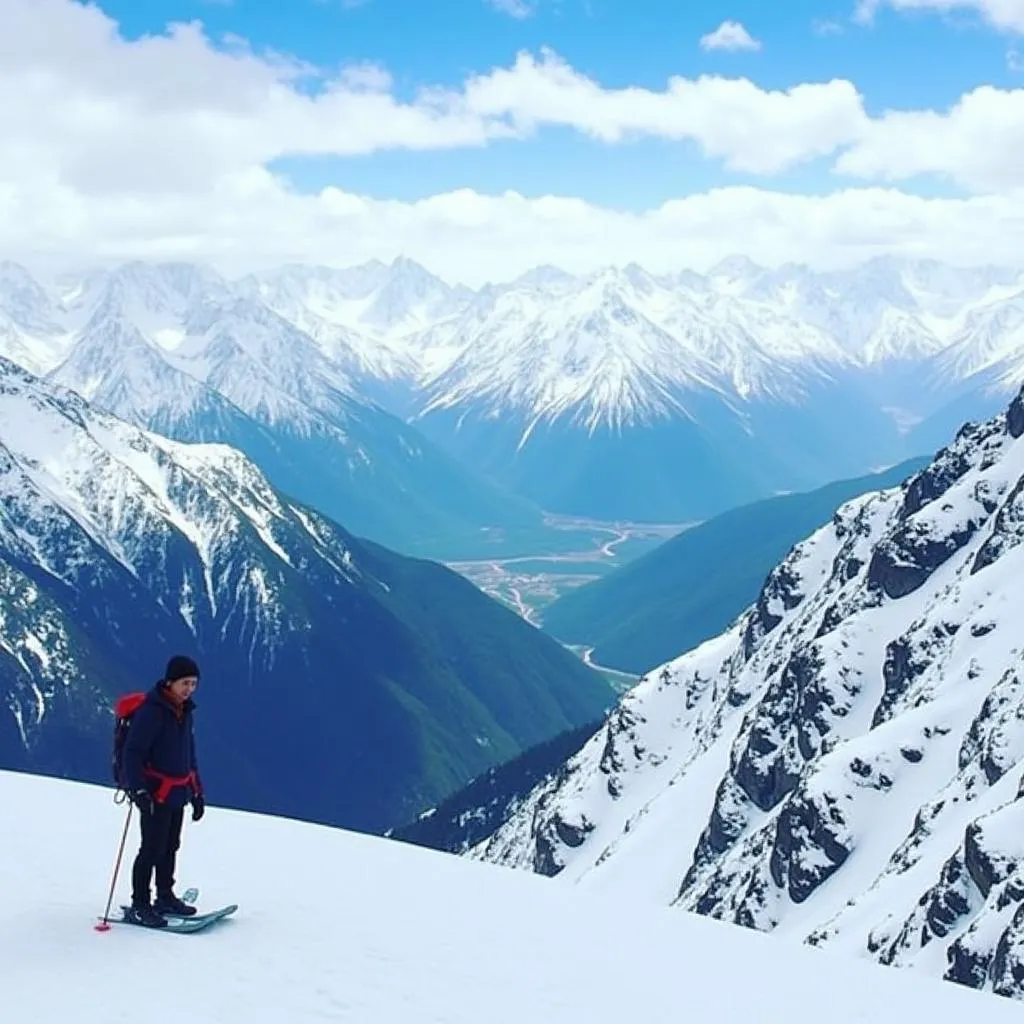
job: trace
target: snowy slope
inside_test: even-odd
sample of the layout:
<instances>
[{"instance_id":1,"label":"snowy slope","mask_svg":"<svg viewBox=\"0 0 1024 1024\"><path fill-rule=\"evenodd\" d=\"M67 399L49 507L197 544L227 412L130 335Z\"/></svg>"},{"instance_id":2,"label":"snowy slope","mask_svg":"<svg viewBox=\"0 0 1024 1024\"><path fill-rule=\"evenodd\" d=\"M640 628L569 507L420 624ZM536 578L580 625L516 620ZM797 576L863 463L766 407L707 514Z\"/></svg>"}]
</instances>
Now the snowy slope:
<instances>
[{"instance_id":1,"label":"snowy slope","mask_svg":"<svg viewBox=\"0 0 1024 1024\"><path fill-rule=\"evenodd\" d=\"M242 286L283 316L297 323L310 316L322 322L349 328L351 345L359 345L359 333L367 349L387 343L387 339L419 330L457 313L473 295L467 288L450 286L412 260L398 257L389 266L377 261L346 269L290 264L276 270L250 276L242 282Z\"/></svg>"},{"instance_id":2,"label":"snowy slope","mask_svg":"<svg viewBox=\"0 0 1024 1024\"><path fill-rule=\"evenodd\" d=\"M492 765L604 712L612 696L607 683L563 648L451 571L362 542L328 518L276 491L253 463L226 445L186 445L139 429L89 406L82 398L0 360L0 575L6 598L0 605L0 764L94 779L106 771L110 724L96 717L116 691L148 685L173 649L195 651L212 685L202 693L212 727L231 728L205 755L227 798L239 805L375 830L402 823ZM273 748L290 751L282 764L266 758Z\"/></svg>"},{"instance_id":3,"label":"snowy slope","mask_svg":"<svg viewBox=\"0 0 1024 1024\"><path fill-rule=\"evenodd\" d=\"M59 310L54 300L23 266L9 261L0 261L0 356L14 360L34 372L45 372L60 358L70 341L66 327L59 320Z\"/></svg>"},{"instance_id":4,"label":"snowy slope","mask_svg":"<svg viewBox=\"0 0 1024 1024\"><path fill-rule=\"evenodd\" d=\"M62 386L75 391L94 405L132 424L170 436L194 439L236 440L254 428L243 412L216 390L173 364L164 350L141 331L118 302L101 303L84 325L65 358L46 377Z\"/></svg>"},{"instance_id":5,"label":"snowy slope","mask_svg":"<svg viewBox=\"0 0 1024 1024\"><path fill-rule=\"evenodd\" d=\"M962 329L953 337L950 345L940 353L937 363L936 374L960 381L980 378L997 382L1003 389L1024 385L1024 289L999 300L978 307L966 315Z\"/></svg>"},{"instance_id":6,"label":"snowy slope","mask_svg":"<svg viewBox=\"0 0 1024 1024\"><path fill-rule=\"evenodd\" d=\"M309 336L259 302L242 298L231 298L225 301L207 302L190 308L184 324L184 339L170 356L175 365L195 378L201 380L257 420L271 426L282 423L299 432L307 432L320 414L344 423L350 394L349 383L338 366L328 360Z\"/></svg>"},{"instance_id":7,"label":"snowy slope","mask_svg":"<svg viewBox=\"0 0 1024 1024\"><path fill-rule=\"evenodd\" d=\"M127 1024L143 1015L153 1024L179 1022L183 1011L203 1021L296 1022L342 1020L388 1024L423 1020L459 1024L565 1021L598 1024L678 1022L681 1005L692 1024L755 1020L764 1024L819 1024L825 1006L832 1024L919 1020L937 1024L1018 1020L1020 1011L1005 1001L773 940L694 916L635 906L391 841L211 807L201 824L187 824L179 861L180 885L200 884L203 905L240 904L236 917L199 936L174 936L121 926L99 934L91 927L105 903L111 864L124 816L105 790L0 772L0 802L19 828L8 830L0 847L0 872L18 881L7 893L0 943L4 966L18 982L4 991L4 1010L14 1020L53 1024L71 1019ZM154 972L171 959L176 965L164 988L154 988ZM67 857L67 835L75 835L75 857ZM124 868L117 896L126 897Z\"/></svg>"},{"instance_id":8,"label":"snowy slope","mask_svg":"<svg viewBox=\"0 0 1024 1024\"><path fill-rule=\"evenodd\" d=\"M1005 413L982 425L970 425L926 468L901 487L863 496L842 506L829 524L798 545L768 577L757 601L722 635L653 671L624 697L606 727L473 856L859 953L1020 997L1024 995L1024 842L1024 782L1024 650L1018 629L1024 590L1024 392Z\"/></svg>"},{"instance_id":9,"label":"snowy slope","mask_svg":"<svg viewBox=\"0 0 1024 1024\"><path fill-rule=\"evenodd\" d=\"M805 373L822 373L834 363L841 367L852 360L822 331L774 311L767 305L746 304L728 295L667 287L637 266L620 271L608 269L578 281L550 274L533 275L481 298L447 326L433 331L432 345L446 345L458 353L451 363L426 381L429 398L425 412L474 400L493 410L525 410L529 422L568 416L590 431L601 422L624 425L688 413L682 394L698 389L713 390L729 397L766 393L799 395L798 381Z\"/></svg>"},{"instance_id":10,"label":"snowy slope","mask_svg":"<svg viewBox=\"0 0 1024 1024\"><path fill-rule=\"evenodd\" d=\"M547 292L532 288L502 291L489 302L477 303L453 324L449 345L460 353L450 366L427 384L429 398L423 413L469 401L482 402L488 412L526 410L528 436L535 421L566 416L590 431L602 421L617 426L656 417L688 414L681 395L685 390L716 389L717 368L696 349L688 349L630 302L636 288L610 272L588 281L585 287L552 303Z\"/></svg>"}]
</instances>

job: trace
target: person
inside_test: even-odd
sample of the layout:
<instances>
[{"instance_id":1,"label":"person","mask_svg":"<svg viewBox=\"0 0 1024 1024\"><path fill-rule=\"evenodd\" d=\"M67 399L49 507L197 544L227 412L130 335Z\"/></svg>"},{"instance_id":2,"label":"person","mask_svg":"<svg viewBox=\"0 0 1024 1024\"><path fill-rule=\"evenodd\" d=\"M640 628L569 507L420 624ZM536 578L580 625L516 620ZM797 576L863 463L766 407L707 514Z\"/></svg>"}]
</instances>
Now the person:
<instances>
[{"instance_id":1,"label":"person","mask_svg":"<svg viewBox=\"0 0 1024 1024\"><path fill-rule=\"evenodd\" d=\"M189 916L197 910L179 899L173 891L176 860L186 804L192 803L192 819L198 822L204 814L205 803L196 754L193 718L195 704L192 698L201 673L194 659L177 654L169 660L163 678L147 693L146 698L134 713L124 742L123 761L127 794L140 813L141 842L132 870L132 898L130 914L136 923L154 927L166 926L166 914ZM151 884L155 873L156 901L151 903Z\"/></svg>"}]
</instances>

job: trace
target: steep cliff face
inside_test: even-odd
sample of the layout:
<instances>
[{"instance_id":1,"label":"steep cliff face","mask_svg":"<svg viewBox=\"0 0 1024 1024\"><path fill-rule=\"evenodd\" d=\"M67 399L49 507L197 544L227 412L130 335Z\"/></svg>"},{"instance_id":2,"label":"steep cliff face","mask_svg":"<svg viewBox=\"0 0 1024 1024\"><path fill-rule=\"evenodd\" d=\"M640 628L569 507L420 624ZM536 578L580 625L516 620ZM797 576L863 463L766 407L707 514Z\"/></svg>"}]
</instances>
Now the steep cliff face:
<instances>
[{"instance_id":1,"label":"steep cliff face","mask_svg":"<svg viewBox=\"0 0 1024 1024\"><path fill-rule=\"evenodd\" d=\"M606 885L718 918L857 951L886 963L918 965L956 981L1008 995L1024 996L1024 826L1021 767L1024 756L1024 655L1019 623L1024 596L1024 392L1002 416L965 427L930 465L897 488L863 496L842 506L829 524L795 547L766 580L758 599L725 633L652 672L623 698L603 729L552 780L533 791L513 819L469 855L590 885Z\"/></svg>"}]
</instances>

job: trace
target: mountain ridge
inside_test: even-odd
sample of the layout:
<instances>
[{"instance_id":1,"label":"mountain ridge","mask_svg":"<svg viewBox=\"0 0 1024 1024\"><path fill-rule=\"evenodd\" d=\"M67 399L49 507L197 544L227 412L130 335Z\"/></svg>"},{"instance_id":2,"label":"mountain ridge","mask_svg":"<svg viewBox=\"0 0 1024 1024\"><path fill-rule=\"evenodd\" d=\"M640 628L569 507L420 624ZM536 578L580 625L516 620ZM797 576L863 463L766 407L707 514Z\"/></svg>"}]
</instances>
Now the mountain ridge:
<instances>
[{"instance_id":1,"label":"mountain ridge","mask_svg":"<svg viewBox=\"0 0 1024 1024\"><path fill-rule=\"evenodd\" d=\"M767 270L744 259L726 260L709 274L652 274L634 264L576 276L548 267L476 291L450 286L411 260L343 269L294 265L231 282L208 268L178 264L135 264L65 279L55 292L32 287L9 267L10 294L0 293L0 341L9 355L37 370L79 342L87 319L108 301L175 366L218 391L264 426L289 434L343 430L329 444L345 447L344 424L313 427L324 416L337 422L353 402L376 426L312 491L297 490L302 499L321 504L330 478L333 500L326 510L359 528L359 513L343 508L381 484L358 467L382 444L391 447L390 470L423 495L423 509L458 525L464 543L481 536L479 526L539 532L537 511L640 521L687 521L782 491L804 490L926 452L954 414L986 412L1024 377L1024 337L1017 332L1024 276L996 268L962 272L925 261L875 260L849 271L820 273L792 265ZM476 496L445 504L411 454L399 454L410 438L464 478L459 494ZM389 493L364 515L370 532L382 521L381 506L402 503ZM375 538L399 547L416 543L407 517L403 536L377 533ZM14 322L64 325L34 338ZM307 472L278 482L292 490L312 475ZM348 473L361 473L359 488L345 482Z\"/></svg>"},{"instance_id":2,"label":"mountain ridge","mask_svg":"<svg viewBox=\"0 0 1024 1024\"><path fill-rule=\"evenodd\" d=\"M168 650L193 650L203 668L201 728L219 739L204 744L204 763L224 803L374 831L397 824L455 790L483 769L603 712L613 699L609 685L566 650L449 569L357 539L323 514L275 491L260 470L240 452L222 444L185 444L137 428L93 408L79 396L0 359L0 566L9 597L0 610L0 764L100 781L108 763L111 700L118 691L142 687L161 670Z\"/></svg>"},{"instance_id":3,"label":"mountain ridge","mask_svg":"<svg viewBox=\"0 0 1024 1024\"><path fill-rule=\"evenodd\" d=\"M472 473L409 425L376 404L356 397L347 376L310 336L252 298L228 293L227 285L196 267L129 265L111 277L93 276L71 294L81 326L63 341L64 355L46 375L120 418L178 440L224 442L247 452L280 488L348 525L351 530L407 552L423 554L478 553L505 539L542 535L541 511Z\"/></svg>"},{"instance_id":4,"label":"mountain ridge","mask_svg":"<svg viewBox=\"0 0 1024 1024\"><path fill-rule=\"evenodd\" d=\"M1024 571L1024 389L991 421L966 424L932 462L901 485L855 498L792 550L769 575L756 600L727 631L655 669L623 697L603 728L553 777L533 790L505 825L466 855L672 906L895 965L914 967L974 987L1024 999L1021 823L1024 819L1024 731L1021 727L1024 663L1015 623Z\"/></svg>"}]
</instances>

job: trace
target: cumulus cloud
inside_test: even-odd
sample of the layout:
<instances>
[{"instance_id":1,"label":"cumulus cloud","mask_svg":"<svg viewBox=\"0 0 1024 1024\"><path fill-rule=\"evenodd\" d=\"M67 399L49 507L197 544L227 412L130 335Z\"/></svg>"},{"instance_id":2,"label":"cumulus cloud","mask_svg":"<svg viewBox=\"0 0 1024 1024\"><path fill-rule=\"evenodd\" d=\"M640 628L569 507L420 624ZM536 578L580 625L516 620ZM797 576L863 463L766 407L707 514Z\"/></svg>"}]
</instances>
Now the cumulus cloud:
<instances>
[{"instance_id":1,"label":"cumulus cloud","mask_svg":"<svg viewBox=\"0 0 1024 1024\"><path fill-rule=\"evenodd\" d=\"M671 78L665 89L605 88L551 53L519 54L511 66L472 76L459 88L423 88L407 102L396 98L387 74L374 67L345 68L331 76L286 59L255 55L239 40L226 49L214 47L197 24L173 26L166 34L127 43L102 12L63 0L0 0L0 17L6 30L0 42L0 129L7 161L96 193L116 190L187 190L288 157L366 154L385 149L425 150L483 145L498 138L528 138L547 125L565 126L609 143L645 136L692 140L735 170L773 173L830 152L857 131L865 115L855 87L844 81L799 85L787 91L764 90L747 80Z\"/></svg>"},{"instance_id":2,"label":"cumulus cloud","mask_svg":"<svg viewBox=\"0 0 1024 1024\"><path fill-rule=\"evenodd\" d=\"M731 169L756 173L776 173L813 158L833 153L839 145L859 134L866 120L861 98L852 84L843 80L799 85L787 90L765 90L748 80L708 76L695 79L672 77L662 92L636 87L608 89L572 68L554 54L547 53L539 60L528 54L520 54L512 66L468 79L462 95L463 105L489 124L502 124L522 138L547 125L566 126L604 142L616 143L644 136L696 141L707 155L722 158Z\"/></svg>"},{"instance_id":3,"label":"cumulus cloud","mask_svg":"<svg viewBox=\"0 0 1024 1024\"><path fill-rule=\"evenodd\" d=\"M725 20L714 31L703 36L700 40L701 48L708 51L715 50L735 51L744 50L760 50L762 45L760 41L752 37L743 24L735 21Z\"/></svg>"},{"instance_id":4,"label":"cumulus cloud","mask_svg":"<svg viewBox=\"0 0 1024 1024\"><path fill-rule=\"evenodd\" d=\"M855 13L856 20L869 23L880 8L887 7L900 11L930 11L949 14L967 12L976 14L993 26L1004 31L1024 32L1024 0L859 0Z\"/></svg>"},{"instance_id":5,"label":"cumulus cloud","mask_svg":"<svg viewBox=\"0 0 1024 1024\"><path fill-rule=\"evenodd\" d=\"M945 113L930 111L891 111L870 122L859 140L839 156L835 166L838 172L864 178L893 181L910 179L925 174L938 175L970 189L981 191L1006 191L1024 186L1024 167L1019 159L1024 147L1024 89L1003 90L990 86L981 86L966 94Z\"/></svg>"},{"instance_id":6,"label":"cumulus cloud","mask_svg":"<svg viewBox=\"0 0 1024 1024\"><path fill-rule=\"evenodd\" d=\"M199 24L175 25L164 33L128 41L99 9L64 0L0 0L0 139L0 255L35 264L135 257L209 259L226 268L295 260L349 263L403 252L463 280L503 277L542 262L559 262L571 269L634 259L655 269L706 263L740 249L761 260L845 261L888 250L964 258L1020 260L1024 179L1024 91L976 88L947 111L894 111L870 118L855 85L841 79L769 91L746 79L673 77L663 88L607 88L549 52L519 54L510 65L475 74L456 87L430 88L400 98L386 68L361 63L326 72L281 55L253 52L242 39L210 41ZM466 190L408 202L369 199L334 188L303 196L270 169L284 156L365 154L387 149L422 150L483 146L495 139L530 139L546 126L562 126L612 146L645 136L688 141L735 171L772 176L815 159L826 159L841 177L832 195L801 196L749 187L714 190L633 214L602 209L571 197L480 194ZM983 196L923 200L887 186L923 174L942 175Z\"/></svg>"}]
</instances>

